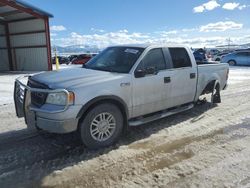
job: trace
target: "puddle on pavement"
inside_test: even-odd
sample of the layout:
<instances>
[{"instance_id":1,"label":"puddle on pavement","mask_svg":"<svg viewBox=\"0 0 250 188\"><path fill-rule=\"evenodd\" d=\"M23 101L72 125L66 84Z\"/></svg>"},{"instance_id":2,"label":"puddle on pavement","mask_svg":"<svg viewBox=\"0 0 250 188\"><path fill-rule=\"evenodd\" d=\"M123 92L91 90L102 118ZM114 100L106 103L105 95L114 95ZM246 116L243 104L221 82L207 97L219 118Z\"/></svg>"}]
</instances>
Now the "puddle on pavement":
<instances>
[{"instance_id":1,"label":"puddle on pavement","mask_svg":"<svg viewBox=\"0 0 250 188\"><path fill-rule=\"evenodd\" d=\"M248 134L249 136L250 126L250 119L246 119L242 121L244 122L243 123L230 126L227 127L223 129L223 134L230 134L230 136L231 140L240 139L246 137ZM241 129L245 129L245 131L241 131L237 132L239 131L236 131Z\"/></svg>"},{"instance_id":2,"label":"puddle on pavement","mask_svg":"<svg viewBox=\"0 0 250 188\"><path fill-rule=\"evenodd\" d=\"M236 130L242 129L246 129L250 130L250 119L247 119L243 120L243 123L230 126L227 127L223 129L223 133L226 134L227 134Z\"/></svg>"},{"instance_id":3,"label":"puddle on pavement","mask_svg":"<svg viewBox=\"0 0 250 188\"><path fill-rule=\"evenodd\" d=\"M147 164L147 169L151 172L152 172L159 169L163 169L180 162L187 159L191 158L193 155L194 157L194 153L190 151L185 152L181 151L183 152L177 152L172 155L169 157L168 158L166 157L161 158L160 160L153 163L154 164L150 163L149 164L148 166Z\"/></svg>"},{"instance_id":4,"label":"puddle on pavement","mask_svg":"<svg viewBox=\"0 0 250 188\"><path fill-rule=\"evenodd\" d=\"M152 172L156 170L165 168L180 162L187 159L191 158L195 155L192 151L188 151L184 150L185 147L193 142L198 142L205 139L212 138L217 135L230 135L230 140L240 139L246 136L249 132L236 131L240 129L245 129L250 130L250 119L246 119L242 121L244 123L229 126L225 128L220 129L213 131L206 135L186 137L170 142L165 143L161 143L158 141L149 141L134 143L129 146L130 149L142 149L146 151L143 155L137 156L137 161L145 161L147 169ZM162 158L158 159L153 156L157 155L163 155ZM169 153L169 156L164 155Z\"/></svg>"},{"instance_id":5,"label":"puddle on pavement","mask_svg":"<svg viewBox=\"0 0 250 188\"><path fill-rule=\"evenodd\" d=\"M134 143L128 146L128 148L133 149L144 149L151 148L149 147L154 145L149 141L146 141L142 142Z\"/></svg>"},{"instance_id":6,"label":"puddle on pavement","mask_svg":"<svg viewBox=\"0 0 250 188\"><path fill-rule=\"evenodd\" d=\"M155 152L164 153L170 153L175 150L179 149L193 142L198 141L212 137L216 135L224 133L223 132L223 130L216 130L206 135L186 137L180 139L175 141L157 145L155 144L158 144L152 141L148 141L131 144L129 147L131 149L143 149L147 150L147 149L151 150Z\"/></svg>"},{"instance_id":7,"label":"puddle on pavement","mask_svg":"<svg viewBox=\"0 0 250 188\"><path fill-rule=\"evenodd\" d=\"M222 134L229 134L234 131L241 129L246 129L250 130L250 119L245 119L244 118L243 123L229 126L224 128L213 131L205 135L197 136L185 137L178 140L173 141L173 142L162 144L158 144L159 142L150 141L146 141L137 143L134 143L129 146L127 146L131 149L140 149L151 150L157 152L166 153L170 153L175 150L179 149L191 143L196 141L200 141L209 138L211 138L217 135Z\"/></svg>"},{"instance_id":8,"label":"puddle on pavement","mask_svg":"<svg viewBox=\"0 0 250 188\"><path fill-rule=\"evenodd\" d=\"M187 137L174 141L175 142L160 144L156 145L156 143L148 141L139 143L136 143L129 146L129 148L134 149L144 149L147 151L141 155L137 156L136 159L139 162L145 161L146 162L146 166L145 167L151 172L155 171L156 170L166 168L177 163L182 162L182 161L193 157L194 155L193 151L188 150L188 151L183 148L193 142L205 139L213 136L217 134L221 134L223 130L218 130L220 131L215 131L207 135L205 135L197 137ZM159 155L157 156L163 155L160 159L155 158L155 155Z\"/></svg>"}]
</instances>

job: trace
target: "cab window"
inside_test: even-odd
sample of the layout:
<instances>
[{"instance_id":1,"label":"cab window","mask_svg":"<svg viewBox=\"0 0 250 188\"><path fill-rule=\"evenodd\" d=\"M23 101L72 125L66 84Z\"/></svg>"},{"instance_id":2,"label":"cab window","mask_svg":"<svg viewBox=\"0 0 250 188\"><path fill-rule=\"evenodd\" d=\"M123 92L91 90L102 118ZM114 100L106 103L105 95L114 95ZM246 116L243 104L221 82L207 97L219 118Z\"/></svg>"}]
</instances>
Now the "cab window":
<instances>
[{"instance_id":1,"label":"cab window","mask_svg":"<svg viewBox=\"0 0 250 188\"><path fill-rule=\"evenodd\" d=\"M142 60L137 68L137 70L145 70L149 68L155 68L157 71L166 69L166 64L163 53L161 48L158 48L150 50Z\"/></svg>"}]
</instances>

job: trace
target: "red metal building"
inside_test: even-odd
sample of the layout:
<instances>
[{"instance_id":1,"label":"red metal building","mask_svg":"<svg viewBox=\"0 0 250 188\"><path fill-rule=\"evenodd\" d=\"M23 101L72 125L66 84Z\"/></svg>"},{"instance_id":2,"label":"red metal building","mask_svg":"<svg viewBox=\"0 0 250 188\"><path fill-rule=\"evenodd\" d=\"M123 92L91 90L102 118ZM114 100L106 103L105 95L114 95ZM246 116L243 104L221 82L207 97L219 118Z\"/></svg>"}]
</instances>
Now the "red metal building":
<instances>
[{"instance_id":1,"label":"red metal building","mask_svg":"<svg viewBox=\"0 0 250 188\"><path fill-rule=\"evenodd\" d=\"M51 57L50 31L49 26L49 18L54 16L38 8L31 5L20 0L0 0L0 71L35 71L52 70Z\"/></svg>"}]
</instances>

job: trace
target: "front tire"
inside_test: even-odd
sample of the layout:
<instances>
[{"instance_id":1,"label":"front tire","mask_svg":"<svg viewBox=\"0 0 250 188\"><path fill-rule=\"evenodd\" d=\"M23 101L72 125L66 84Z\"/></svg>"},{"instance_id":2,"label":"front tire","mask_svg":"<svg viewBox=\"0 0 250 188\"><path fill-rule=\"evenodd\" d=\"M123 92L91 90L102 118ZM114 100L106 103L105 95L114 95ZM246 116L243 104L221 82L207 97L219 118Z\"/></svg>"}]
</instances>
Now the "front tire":
<instances>
[{"instance_id":1,"label":"front tire","mask_svg":"<svg viewBox=\"0 0 250 188\"><path fill-rule=\"evenodd\" d=\"M81 137L82 142L89 148L93 149L97 149L102 147L106 147L111 145L116 142L119 138L122 132L123 126L123 118L122 114L120 110L116 105L107 103L103 103L103 104L98 105L91 109L80 124L80 129L79 129Z\"/></svg>"}]
</instances>

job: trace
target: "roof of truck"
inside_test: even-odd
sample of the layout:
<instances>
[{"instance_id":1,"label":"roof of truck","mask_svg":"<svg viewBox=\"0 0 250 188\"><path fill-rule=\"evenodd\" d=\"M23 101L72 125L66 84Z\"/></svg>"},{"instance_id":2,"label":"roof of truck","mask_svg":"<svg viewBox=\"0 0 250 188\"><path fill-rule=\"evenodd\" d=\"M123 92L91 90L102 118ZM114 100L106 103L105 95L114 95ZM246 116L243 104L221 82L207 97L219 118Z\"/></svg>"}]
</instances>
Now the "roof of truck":
<instances>
[{"instance_id":1,"label":"roof of truck","mask_svg":"<svg viewBox=\"0 0 250 188\"><path fill-rule=\"evenodd\" d=\"M178 44L149 44L146 43L142 44L131 44L115 45L111 47L130 47L141 48L156 47L175 47L179 48L177 47L182 47L186 48L187 47L186 45Z\"/></svg>"}]
</instances>

